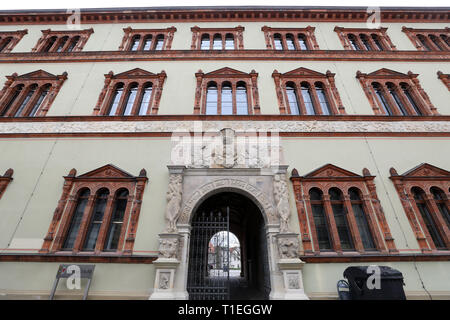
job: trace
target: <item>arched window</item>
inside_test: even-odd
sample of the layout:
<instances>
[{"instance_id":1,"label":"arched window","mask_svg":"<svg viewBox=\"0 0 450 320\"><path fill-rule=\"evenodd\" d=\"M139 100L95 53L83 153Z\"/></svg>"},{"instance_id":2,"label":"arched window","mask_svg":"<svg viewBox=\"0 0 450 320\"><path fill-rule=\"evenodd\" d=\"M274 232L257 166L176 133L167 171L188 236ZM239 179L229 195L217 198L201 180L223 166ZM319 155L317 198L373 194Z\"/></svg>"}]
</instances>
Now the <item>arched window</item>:
<instances>
[{"instance_id":1,"label":"arched window","mask_svg":"<svg viewBox=\"0 0 450 320\"><path fill-rule=\"evenodd\" d=\"M352 240L348 222L347 217L347 211L345 210L344 203L343 195L340 189L336 188L331 188L329 191L330 200L333 213L341 245L342 250L349 250L354 249L354 245Z\"/></svg>"},{"instance_id":2,"label":"arched window","mask_svg":"<svg viewBox=\"0 0 450 320\"><path fill-rule=\"evenodd\" d=\"M440 234L433 218L426 203L425 194L423 190L417 187L412 187L411 191L414 197L416 205L419 210L426 227L431 237L434 244L437 249L445 249L445 244Z\"/></svg>"},{"instance_id":3,"label":"arched window","mask_svg":"<svg viewBox=\"0 0 450 320\"><path fill-rule=\"evenodd\" d=\"M434 35L429 35L429 38L440 51L444 51L444 50L439 42L439 39Z\"/></svg>"},{"instance_id":4,"label":"arched window","mask_svg":"<svg viewBox=\"0 0 450 320\"><path fill-rule=\"evenodd\" d=\"M14 38L10 37L8 37L4 39L0 38L0 52L2 52L9 44L12 40Z\"/></svg>"},{"instance_id":5,"label":"arched window","mask_svg":"<svg viewBox=\"0 0 450 320\"><path fill-rule=\"evenodd\" d=\"M116 192L114 202L113 209L110 221L104 248L104 251L113 251L117 250L122 229L124 221L125 210L126 210L128 198L129 193L127 189L121 189Z\"/></svg>"},{"instance_id":6,"label":"arched window","mask_svg":"<svg viewBox=\"0 0 450 320\"><path fill-rule=\"evenodd\" d=\"M402 89L404 94L414 109L418 116L419 115L423 115L423 114L415 101L410 91L410 86L406 83L400 83L400 85Z\"/></svg>"},{"instance_id":7,"label":"arched window","mask_svg":"<svg viewBox=\"0 0 450 320\"><path fill-rule=\"evenodd\" d=\"M362 42L366 49L366 50L370 51L374 49L370 46L369 40L365 34L360 34L360 38Z\"/></svg>"},{"instance_id":8,"label":"arched window","mask_svg":"<svg viewBox=\"0 0 450 320\"><path fill-rule=\"evenodd\" d=\"M246 84L243 82L239 82L237 83L236 92L236 113L239 115L247 115L248 113L248 108L247 93Z\"/></svg>"},{"instance_id":9,"label":"arched window","mask_svg":"<svg viewBox=\"0 0 450 320\"><path fill-rule=\"evenodd\" d=\"M164 35L160 34L156 37L156 43L155 50L161 50L163 49L164 41Z\"/></svg>"},{"instance_id":10,"label":"arched window","mask_svg":"<svg viewBox=\"0 0 450 320\"><path fill-rule=\"evenodd\" d=\"M303 99L305 106L305 110L306 108L307 115L314 115L316 114L315 111L311 94L310 90L310 86L308 83L304 82L302 83L301 84L301 90Z\"/></svg>"},{"instance_id":11,"label":"arched window","mask_svg":"<svg viewBox=\"0 0 450 320\"><path fill-rule=\"evenodd\" d=\"M292 34L286 34L286 39L287 49L290 50L295 50L294 37Z\"/></svg>"},{"instance_id":12,"label":"arched window","mask_svg":"<svg viewBox=\"0 0 450 320\"><path fill-rule=\"evenodd\" d=\"M43 52L49 52L49 51L52 47L57 39L57 37L55 36L53 36L47 40L47 44L46 45L42 51Z\"/></svg>"},{"instance_id":13,"label":"arched window","mask_svg":"<svg viewBox=\"0 0 450 320\"><path fill-rule=\"evenodd\" d=\"M42 89L38 99L35 101L33 106L31 110L28 115L28 116L33 117L37 112L42 104L42 103L47 95L51 87L51 84L45 84Z\"/></svg>"},{"instance_id":14,"label":"arched window","mask_svg":"<svg viewBox=\"0 0 450 320\"><path fill-rule=\"evenodd\" d=\"M302 50L309 50L307 42L306 37L304 34L299 34L298 36L298 40L299 48Z\"/></svg>"},{"instance_id":15,"label":"arched window","mask_svg":"<svg viewBox=\"0 0 450 320\"><path fill-rule=\"evenodd\" d=\"M361 50L361 48L359 46L356 38L355 35L351 34L349 34L348 37L350 43L354 51L355 50Z\"/></svg>"},{"instance_id":16,"label":"arched window","mask_svg":"<svg viewBox=\"0 0 450 320\"><path fill-rule=\"evenodd\" d=\"M435 202L443 218L446 223L448 228L450 229L450 215L449 210L446 203L447 199L447 198L444 192L440 189L436 187L432 187L430 190L433 196Z\"/></svg>"},{"instance_id":17,"label":"arched window","mask_svg":"<svg viewBox=\"0 0 450 320\"><path fill-rule=\"evenodd\" d=\"M375 92L377 98L380 103L385 114L389 115L393 115L392 111L388 103L387 102L383 92L379 83L375 82L371 84Z\"/></svg>"},{"instance_id":18,"label":"arched window","mask_svg":"<svg viewBox=\"0 0 450 320\"><path fill-rule=\"evenodd\" d=\"M140 41L140 37L141 39L140 35L135 35L132 39L130 50L131 51L137 51L139 47Z\"/></svg>"},{"instance_id":19,"label":"arched window","mask_svg":"<svg viewBox=\"0 0 450 320\"><path fill-rule=\"evenodd\" d=\"M320 250L330 250L331 246L330 237L327 223L325 209L324 210L323 194L321 190L317 188L312 188L309 192L311 206L317 237L318 244Z\"/></svg>"},{"instance_id":20,"label":"arched window","mask_svg":"<svg viewBox=\"0 0 450 320\"><path fill-rule=\"evenodd\" d=\"M14 91L10 99L6 105L0 113L0 116L2 116L6 115L16 101L18 97L22 91L24 87L24 85L23 84L19 84L15 86Z\"/></svg>"},{"instance_id":21,"label":"arched window","mask_svg":"<svg viewBox=\"0 0 450 320\"><path fill-rule=\"evenodd\" d=\"M213 40L213 50L221 50L223 49L222 40L222 36L219 34L215 34Z\"/></svg>"},{"instance_id":22,"label":"arched window","mask_svg":"<svg viewBox=\"0 0 450 320\"><path fill-rule=\"evenodd\" d=\"M143 91L141 99L139 106L139 115L145 115L147 114L150 103L150 101L152 93L152 83L146 83L145 85L144 83Z\"/></svg>"},{"instance_id":23,"label":"arched window","mask_svg":"<svg viewBox=\"0 0 450 320\"><path fill-rule=\"evenodd\" d=\"M389 92L391 96L399 111L404 115L408 115L408 113L405 107L399 97L396 91L396 88L394 84L389 82L389 83L386 84Z\"/></svg>"},{"instance_id":24,"label":"arched window","mask_svg":"<svg viewBox=\"0 0 450 320\"><path fill-rule=\"evenodd\" d=\"M278 34L274 34L273 38L274 40L275 50L283 50L282 40L281 35L277 33Z\"/></svg>"},{"instance_id":25,"label":"arched window","mask_svg":"<svg viewBox=\"0 0 450 320\"><path fill-rule=\"evenodd\" d=\"M299 115L300 113L299 105L297 97L297 93L296 91L295 84L291 82L290 82L286 84L286 93L289 105L289 109L291 114L294 115Z\"/></svg>"},{"instance_id":26,"label":"arched window","mask_svg":"<svg viewBox=\"0 0 450 320\"><path fill-rule=\"evenodd\" d=\"M323 115L330 115L331 113L331 111L329 103L325 93L323 84L320 82L316 82L315 85L315 87L322 112Z\"/></svg>"},{"instance_id":27,"label":"arched window","mask_svg":"<svg viewBox=\"0 0 450 320\"><path fill-rule=\"evenodd\" d=\"M376 34L372 34L371 37L376 46L379 51L383 51L384 49L381 43L380 37Z\"/></svg>"},{"instance_id":28,"label":"arched window","mask_svg":"<svg viewBox=\"0 0 450 320\"><path fill-rule=\"evenodd\" d=\"M201 40L201 50L209 50L210 48L210 39L209 34L203 34Z\"/></svg>"},{"instance_id":29,"label":"arched window","mask_svg":"<svg viewBox=\"0 0 450 320\"><path fill-rule=\"evenodd\" d=\"M364 210L363 203L361 199L359 189L355 188L349 188L349 194L352 208L355 218L358 230L359 231L362 243L365 250L377 250L374 243L372 234L370 230L365 211Z\"/></svg>"},{"instance_id":30,"label":"arched window","mask_svg":"<svg viewBox=\"0 0 450 320\"><path fill-rule=\"evenodd\" d=\"M431 49L427 42L426 38L422 35L420 34L418 35L417 36L418 40L420 41L422 45L427 51L431 51Z\"/></svg>"},{"instance_id":31,"label":"arched window","mask_svg":"<svg viewBox=\"0 0 450 320\"><path fill-rule=\"evenodd\" d=\"M232 88L230 83L225 81L222 85L221 92L221 101L222 107L221 114L224 115L231 115L233 114L232 97Z\"/></svg>"},{"instance_id":32,"label":"arched window","mask_svg":"<svg viewBox=\"0 0 450 320\"><path fill-rule=\"evenodd\" d=\"M149 35L145 36L144 40L144 44L143 49L144 51L148 51L151 50L152 42L152 35Z\"/></svg>"},{"instance_id":33,"label":"arched window","mask_svg":"<svg viewBox=\"0 0 450 320\"><path fill-rule=\"evenodd\" d=\"M136 83L132 83L129 88L129 90L124 104L125 108L122 109L121 114L127 116L131 115L131 114L134 104L137 94L138 88L138 84Z\"/></svg>"},{"instance_id":34,"label":"arched window","mask_svg":"<svg viewBox=\"0 0 450 320\"><path fill-rule=\"evenodd\" d=\"M61 52L66 44L69 38L68 36L66 36L62 37L59 41L58 46L56 50L56 52Z\"/></svg>"},{"instance_id":35,"label":"arched window","mask_svg":"<svg viewBox=\"0 0 450 320\"><path fill-rule=\"evenodd\" d=\"M217 84L214 82L210 82L207 87L206 100L206 114L209 115L216 115L217 113L217 103L218 93Z\"/></svg>"},{"instance_id":36,"label":"arched window","mask_svg":"<svg viewBox=\"0 0 450 320\"><path fill-rule=\"evenodd\" d=\"M225 49L227 50L231 50L235 49L234 38L233 34L227 33L225 39Z\"/></svg>"},{"instance_id":37,"label":"arched window","mask_svg":"<svg viewBox=\"0 0 450 320\"><path fill-rule=\"evenodd\" d=\"M99 234L100 228L102 224L107 203L109 194L109 189L103 188L98 191L97 192L94 207L85 240L83 247L83 250L88 251L92 251L95 249L97 240Z\"/></svg>"},{"instance_id":38,"label":"arched window","mask_svg":"<svg viewBox=\"0 0 450 320\"><path fill-rule=\"evenodd\" d=\"M14 116L16 117L23 116L22 113L25 108L34 94L38 87L38 85L37 84L33 84L28 88L28 92L27 94L23 100L20 106L16 112Z\"/></svg>"},{"instance_id":39,"label":"arched window","mask_svg":"<svg viewBox=\"0 0 450 320\"><path fill-rule=\"evenodd\" d=\"M447 45L448 46L450 47L450 40L448 36L444 34L441 34L440 37Z\"/></svg>"},{"instance_id":40,"label":"arched window","mask_svg":"<svg viewBox=\"0 0 450 320\"><path fill-rule=\"evenodd\" d=\"M124 84L122 83L118 83L115 88L111 99L108 115L112 116L116 115L117 110L119 103L120 100L123 93L124 88Z\"/></svg>"},{"instance_id":41,"label":"arched window","mask_svg":"<svg viewBox=\"0 0 450 320\"><path fill-rule=\"evenodd\" d=\"M72 52L74 48L75 48L78 43L80 39L80 36L75 36L71 41L67 50L67 52Z\"/></svg>"},{"instance_id":42,"label":"arched window","mask_svg":"<svg viewBox=\"0 0 450 320\"><path fill-rule=\"evenodd\" d=\"M90 194L90 190L86 188L80 191L78 195L76 208L74 210L65 240L62 246L62 250L71 250L74 246L75 242L81 223L82 219Z\"/></svg>"}]
</instances>

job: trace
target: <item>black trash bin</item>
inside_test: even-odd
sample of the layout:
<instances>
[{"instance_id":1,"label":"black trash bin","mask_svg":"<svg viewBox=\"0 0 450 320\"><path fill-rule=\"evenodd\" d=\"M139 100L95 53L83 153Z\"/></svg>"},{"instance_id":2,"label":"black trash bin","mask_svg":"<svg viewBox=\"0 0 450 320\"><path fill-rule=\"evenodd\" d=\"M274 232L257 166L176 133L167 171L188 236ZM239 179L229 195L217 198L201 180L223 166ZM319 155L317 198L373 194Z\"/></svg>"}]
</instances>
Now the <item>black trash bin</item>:
<instances>
[{"instance_id":1,"label":"black trash bin","mask_svg":"<svg viewBox=\"0 0 450 320\"><path fill-rule=\"evenodd\" d=\"M367 279L373 275L373 271L368 273L367 271L370 266L352 266L345 269L343 276L348 279L350 290L351 300L407 300L403 288L404 285L402 273L399 271L386 266L377 266L380 270L380 287L371 289L367 287Z\"/></svg>"}]
</instances>

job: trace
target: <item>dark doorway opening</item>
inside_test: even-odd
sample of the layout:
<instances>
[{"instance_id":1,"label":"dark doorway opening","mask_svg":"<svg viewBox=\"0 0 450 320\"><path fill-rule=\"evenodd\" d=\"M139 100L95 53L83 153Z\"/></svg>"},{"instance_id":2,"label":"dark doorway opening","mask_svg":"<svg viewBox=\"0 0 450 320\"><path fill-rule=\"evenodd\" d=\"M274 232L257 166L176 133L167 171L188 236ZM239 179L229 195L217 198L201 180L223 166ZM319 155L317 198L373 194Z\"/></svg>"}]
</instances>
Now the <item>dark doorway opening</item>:
<instances>
[{"instance_id":1,"label":"dark doorway opening","mask_svg":"<svg viewBox=\"0 0 450 320\"><path fill-rule=\"evenodd\" d=\"M202 202L194 214L191 224L192 228L190 241L187 290L191 300L205 300L238 299L252 300L259 299L268 299L270 292L270 281L265 226L264 220L260 210L253 201L241 194L232 192L223 192L211 196ZM231 255L236 255L236 243L238 243L240 257L238 273L237 263ZM234 235L238 241L233 240Z\"/></svg>"}]
</instances>

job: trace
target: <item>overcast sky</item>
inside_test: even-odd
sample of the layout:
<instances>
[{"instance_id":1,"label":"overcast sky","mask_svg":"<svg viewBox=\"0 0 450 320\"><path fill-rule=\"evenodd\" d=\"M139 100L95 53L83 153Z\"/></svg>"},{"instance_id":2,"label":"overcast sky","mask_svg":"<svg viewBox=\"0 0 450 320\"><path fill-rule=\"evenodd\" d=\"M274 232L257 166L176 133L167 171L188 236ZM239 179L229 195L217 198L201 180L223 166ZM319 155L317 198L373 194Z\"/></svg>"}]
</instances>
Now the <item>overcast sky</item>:
<instances>
[{"instance_id":1,"label":"overcast sky","mask_svg":"<svg viewBox=\"0 0 450 320\"><path fill-rule=\"evenodd\" d=\"M325 0L196 0L192 1L182 0L128 0L124 1L110 0L38 0L14 0L14 1L0 0L0 10L21 9L55 9L78 8L126 7L182 6L221 6L256 5L289 6L417 6L421 7L426 6L449 6L449 0L341 0L337 1Z\"/></svg>"}]
</instances>

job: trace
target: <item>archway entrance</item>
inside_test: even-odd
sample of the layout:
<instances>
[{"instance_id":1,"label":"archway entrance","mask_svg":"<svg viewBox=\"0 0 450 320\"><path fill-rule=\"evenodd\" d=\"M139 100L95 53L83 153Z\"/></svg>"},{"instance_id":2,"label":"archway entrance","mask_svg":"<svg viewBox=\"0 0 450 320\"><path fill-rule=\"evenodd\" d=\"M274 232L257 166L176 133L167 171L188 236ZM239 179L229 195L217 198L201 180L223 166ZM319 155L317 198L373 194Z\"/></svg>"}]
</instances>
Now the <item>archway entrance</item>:
<instances>
[{"instance_id":1,"label":"archway entrance","mask_svg":"<svg viewBox=\"0 0 450 320\"><path fill-rule=\"evenodd\" d=\"M194 214L191 224L192 228L189 249L189 259L187 289L190 299L195 300L250 299L268 299L270 288L269 268L264 220L260 211L253 201L241 194L232 192L223 192L211 196L202 202Z\"/></svg>"}]
</instances>

